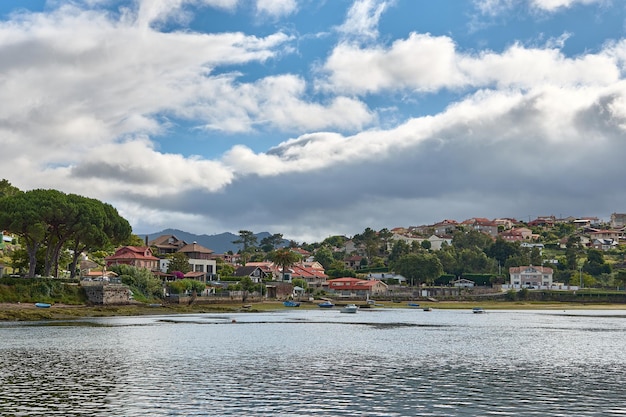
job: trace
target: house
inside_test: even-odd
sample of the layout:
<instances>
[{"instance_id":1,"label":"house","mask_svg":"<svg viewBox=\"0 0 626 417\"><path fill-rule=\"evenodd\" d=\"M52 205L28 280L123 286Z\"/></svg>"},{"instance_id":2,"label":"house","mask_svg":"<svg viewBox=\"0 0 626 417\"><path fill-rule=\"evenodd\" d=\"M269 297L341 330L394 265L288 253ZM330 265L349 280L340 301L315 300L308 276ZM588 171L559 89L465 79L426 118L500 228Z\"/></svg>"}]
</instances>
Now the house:
<instances>
[{"instance_id":1,"label":"house","mask_svg":"<svg viewBox=\"0 0 626 417\"><path fill-rule=\"evenodd\" d=\"M369 273L366 278L369 280L379 280L383 281L388 280L386 281L395 280L391 282L400 284L402 283L406 283L407 279L403 276L402 275L389 272L385 272L387 273Z\"/></svg>"},{"instance_id":2,"label":"house","mask_svg":"<svg viewBox=\"0 0 626 417\"><path fill-rule=\"evenodd\" d=\"M356 270L361 267L361 262L364 258L363 256L355 255L348 257L344 259L344 264L347 270L348 269Z\"/></svg>"},{"instance_id":3,"label":"house","mask_svg":"<svg viewBox=\"0 0 626 417\"><path fill-rule=\"evenodd\" d=\"M216 260L212 257L213 251L211 250L196 243L198 242L192 242L194 243L185 245L178 250L178 252L183 253L187 256L192 272L201 273L196 275L204 281L211 280L216 272Z\"/></svg>"},{"instance_id":4,"label":"house","mask_svg":"<svg viewBox=\"0 0 626 417\"><path fill-rule=\"evenodd\" d=\"M290 274L291 280L298 278L303 280L307 283L309 287L321 287L326 283L328 276L325 274L323 269L320 269L306 266L300 263L301 264L295 264L290 267Z\"/></svg>"},{"instance_id":5,"label":"house","mask_svg":"<svg viewBox=\"0 0 626 417\"><path fill-rule=\"evenodd\" d=\"M441 248L445 245L443 244L448 245L448 246L452 244L452 238L442 237L436 236L438 235L431 235L427 240L429 241L431 245L430 249L433 250L441 250Z\"/></svg>"},{"instance_id":6,"label":"house","mask_svg":"<svg viewBox=\"0 0 626 417\"><path fill-rule=\"evenodd\" d=\"M387 243L387 250L390 251L394 248L393 247L397 241L402 241L408 245L410 246L414 243L419 244L425 239L421 238L412 237L408 236L399 234L393 234Z\"/></svg>"},{"instance_id":7,"label":"house","mask_svg":"<svg viewBox=\"0 0 626 417\"><path fill-rule=\"evenodd\" d=\"M144 268L153 271L157 271L159 267L159 258L154 256L150 247L146 246L125 246L117 249L114 255L105 258L106 266L109 267L115 265L123 265L121 264L130 265L139 268Z\"/></svg>"},{"instance_id":8,"label":"house","mask_svg":"<svg viewBox=\"0 0 626 417\"><path fill-rule=\"evenodd\" d=\"M506 241L511 242L524 241L531 240L533 236L532 230L524 227L517 228L513 228L506 230L499 234L499 237Z\"/></svg>"},{"instance_id":9,"label":"house","mask_svg":"<svg viewBox=\"0 0 626 417\"><path fill-rule=\"evenodd\" d=\"M533 220L528 222L528 225L532 227L545 227L549 228L553 227L556 222L556 217L552 215L553 216L540 216Z\"/></svg>"},{"instance_id":10,"label":"house","mask_svg":"<svg viewBox=\"0 0 626 417\"><path fill-rule=\"evenodd\" d=\"M213 255L214 258L219 258L223 259L225 263L232 265L236 265L240 264L241 260L241 255L236 253L237 254L223 253L225 254L221 254Z\"/></svg>"},{"instance_id":11,"label":"house","mask_svg":"<svg viewBox=\"0 0 626 417\"><path fill-rule=\"evenodd\" d=\"M593 239L590 244L590 247L596 249L604 251L615 249L618 247L618 241L613 239Z\"/></svg>"},{"instance_id":12,"label":"house","mask_svg":"<svg viewBox=\"0 0 626 417\"><path fill-rule=\"evenodd\" d=\"M552 287L553 281L553 269L548 267L534 266L530 265L530 266L509 267L510 281L511 288L531 288L535 289Z\"/></svg>"},{"instance_id":13,"label":"house","mask_svg":"<svg viewBox=\"0 0 626 417\"><path fill-rule=\"evenodd\" d=\"M242 278L247 276L251 278L254 283L259 283L268 276L260 267L256 266L251 266L245 265L247 266L241 266L236 269L233 274L234 277L238 277Z\"/></svg>"},{"instance_id":14,"label":"house","mask_svg":"<svg viewBox=\"0 0 626 417\"><path fill-rule=\"evenodd\" d=\"M330 280L327 281L329 291L335 292L345 297L364 297L370 295L383 294L388 291L388 286L384 282L377 280L364 280L356 278L347 277L343 278L339 278Z\"/></svg>"},{"instance_id":15,"label":"house","mask_svg":"<svg viewBox=\"0 0 626 417\"><path fill-rule=\"evenodd\" d=\"M457 228L458 222L454 220L449 220L447 219L433 225L434 230L434 234L438 236L447 236L452 235Z\"/></svg>"},{"instance_id":16,"label":"house","mask_svg":"<svg viewBox=\"0 0 626 417\"><path fill-rule=\"evenodd\" d=\"M270 261L265 261L261 262L247 262L245 266L255 266L260 268L266 275L267 279L274 280L282 281L283 277L282 276L282 272L279 266Z\"/></svg>"},{"instance_id":17,"label":"house","mask_svg":"<svg viewBox=\"0 0 626 417\"><path fill-rule=\"evenodd\" d=\"M500 228L500 227L505 230L507 230L513 228L514 226L515 225L519 223L516 219L508 218L498 218L493 220L496 225Z\"/></svg>"},{"instance_id":18,"label":"house","mask_svg":"<svg viewBox=\"0 0 626 417\"><path fill-rule=\"evenodd\" d=\"M591 240L598 239L608 239L616 241L624 237L624 232L620 230L597 230L597 229L589 233Z\"/></svg>"},{"instance_id":19,"label":"house","mask_svg":"<svg viewBox=\"0 0 626 417\"><path fill-rule=\"evenodd\" d=\"M469 280L461 278L450 282L454 287L467 288L473 288L475 285L474 281Z\"/></svg>"},{"instance_id":20,"label":"house","mask_svg":"<svg viewBox=\"0 0 626 417\"><path fill-rule=\"evenodd\" d=\"M498 225L493 221L489 220L485 218L473 218L463 221L461 224L467 228L481 232L491 236L495 238L498 234Z\"/></svg>"},{"instance_id":21,"label":"house","mask_svg":"<svg viewBox=\"0 0 626 417\"><path fill-rule=\"evenodd\" d=\"M296 248L298 247L294 248L291 248L290 251L299 255L302 260L304 260L308 261L312 260L312 256L311 252L305 250L301 248Z\"/></svg>"},{"instance_id":22,"label":"house","mask_svg":"<svg viewBox=\"0 0 626 417\"><path fill-rule=\"evenodd\" d=\"M362 244L357 245L353 240L350 240L346 241L342 250L344 252L347 254L351 254L354 253L358 254L362 254L365 252L364 247Z\"/></svg>"},{"instance_id":23,"label":"house","mask_svg":"<svg viewBox=\"0 0 626 417\"><path fill-rule=\"evenodd\" d=\"M178 239L175 235L163 235L149 242L148 241L148 246L153 247L156 255L163 255L172 254L177 252L183 247L188 244L183 240Z\"/></svg>"},{"instance_id":24,"label":"house","mask_svg":"<svg viewBox=\"0 0 626 417\"><path fill-rule=\"evenodd\" d=\"M626 213L612 213L611 215L610 222L611 228L615 229L619 229L625 227L626 225Z\"/></svg>"}]
</instances>

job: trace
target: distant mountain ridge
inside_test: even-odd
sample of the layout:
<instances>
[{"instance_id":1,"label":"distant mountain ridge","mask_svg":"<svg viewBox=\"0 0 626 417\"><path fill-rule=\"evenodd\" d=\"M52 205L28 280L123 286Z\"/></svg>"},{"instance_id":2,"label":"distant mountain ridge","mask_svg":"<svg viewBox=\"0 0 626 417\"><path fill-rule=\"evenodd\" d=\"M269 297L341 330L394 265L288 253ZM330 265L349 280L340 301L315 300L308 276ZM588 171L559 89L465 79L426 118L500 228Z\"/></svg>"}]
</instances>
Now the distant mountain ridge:
<instances>
[{"instance_id":1,"label":"distant mountain ridge","mask_svg":"<svg viewBox=\"0 0 626 417\"><path fill-rule=\"evenodd\" d=\"M150 241L158 237L165 235L173 235L189 244L195 242L202 246L212 250L217 254L222 254L231 251L234 253L241 249L241 245L231 243L234 241L239 239L239 235L228 232L214 235L199 235L175 229L166 229L159 232L141 235L137 235L143 238L147 236L147 240ZM268 232L254 233L257 238L257 243L260 243L262 239L263 239L272 235Z\"/></svg>"}]
</instances>

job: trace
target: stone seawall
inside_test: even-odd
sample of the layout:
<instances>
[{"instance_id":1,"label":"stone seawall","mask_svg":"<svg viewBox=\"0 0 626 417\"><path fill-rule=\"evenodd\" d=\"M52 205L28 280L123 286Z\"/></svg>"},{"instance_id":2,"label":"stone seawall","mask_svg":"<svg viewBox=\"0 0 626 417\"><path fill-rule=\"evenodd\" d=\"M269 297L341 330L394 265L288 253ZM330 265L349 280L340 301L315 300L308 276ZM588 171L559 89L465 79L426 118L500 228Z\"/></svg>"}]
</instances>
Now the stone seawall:
<instances>
[{"instance_id":1,"label":"stone seawall","mask_svg":"<svg viewBox=\"0 0 626 417\"><path fill-rule=\"evenodd\" d=\"M103 305L111 305L130 304L130 290L126 285L116 284L101 283L97 285L83 285L84 289L89 301L94 304Z\"/></svg>"}]
</instances>

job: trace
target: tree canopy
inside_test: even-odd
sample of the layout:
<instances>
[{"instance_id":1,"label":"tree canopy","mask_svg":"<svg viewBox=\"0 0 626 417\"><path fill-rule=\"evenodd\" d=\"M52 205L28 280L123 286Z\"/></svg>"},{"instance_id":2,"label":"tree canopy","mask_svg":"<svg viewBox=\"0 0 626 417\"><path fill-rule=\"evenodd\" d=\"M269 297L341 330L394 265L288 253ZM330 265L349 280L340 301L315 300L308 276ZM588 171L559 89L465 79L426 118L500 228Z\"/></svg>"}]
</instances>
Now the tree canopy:
<instances>
[{"instance_id":1,"label":"tree canopy","mask_svg":"<svg viewBox=\"0 0 626 417\"><path fill-rule=\"evenodd\" d=\"M0 194L0 228L19 236L26 250L29 261L27 277L34 277L37 266L37 253L41 248L45 251L43 272L45 276L58 275L59 259L63 249L69 249L74 253L69 272L74 276L78 258L83 251L102 249L122 242L131 236L131 225L119 215L115 208L99 201L74 194L66 194L56 190L37 189L24 192L18 190ZM5 190L10 188L5 184L0 186Z\"/></svg>"}]
</instances>

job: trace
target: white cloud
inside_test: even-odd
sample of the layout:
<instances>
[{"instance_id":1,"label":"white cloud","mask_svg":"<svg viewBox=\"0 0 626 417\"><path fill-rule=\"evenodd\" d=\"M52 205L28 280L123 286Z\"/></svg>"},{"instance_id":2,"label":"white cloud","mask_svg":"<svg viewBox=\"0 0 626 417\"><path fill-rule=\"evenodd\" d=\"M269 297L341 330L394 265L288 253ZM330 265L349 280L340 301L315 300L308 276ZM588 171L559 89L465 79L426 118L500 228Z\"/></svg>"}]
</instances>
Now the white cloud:
<instances>
[{"instance_id":1,"label":"white cloud","mask_svg":"<svg viewBox=\"0 0 626 417\"><path fill-rule=\"evenodd\" d=\"M523 1L509 0L474 0L474 5L483 15L494 16L500 15L508 11L521 4L528 4L531 9L552 13L578 5L607 4L612 0L527 0Z\"/></svg>"},{"instance_id":2,"label":"white cloud","mask_svg":"<svg viewBox=\"0 0 626 417\"><path fill-rule=\"evenodd\" d=\"M190 13L185 11L183 7L187 5L206 6L226 10L235 10L239 0L136 0L138 4L138 8L136 20L139 27L147 27L153 23L162 22L173 20L174 21L185 22L189 20L194 16Z\"/></svg>"},{"instance_id":3,"label":"white cloud","mask_svg":"<svg viewBox=\"0 0 626 417\"><path fill-rule=\"evenodd\" d=\"M606 0L530 0L531 6L535 8L551 12L553 12L563 8L569 8L579 4L585 5L606 3Z\"/></svg>"},{"instance_id":4,"label":"white cloud","mask_svg":"<svg viewBox=\"0 0 626 417\"><path fill-rule=\"evenodd\" d=\"M535 206L547 210L607 210L626 205L626 197L605 190L618 189L626 173L624 164L626 119L626 41L607 43L599 52L568 56L560 49L570 32L540 48L514 44L502 51L461 52L452 36L412 33L389 44L376 44L379 19L389 1L355 1L341 30L357 37L341 39L334 49L315 56L324 61L316 85L308 84L308 73L282 73L271 68L297 40L281 31L258 37L240 32L207 34L190 31L159 32L158 23L182 18L192 4L236 10L237 1L164 1L135 3L144 7L113 14L70 4L44 13L15 15L0 24L0 101L11 105L0 106L0 137L3 160L0 175L21 188L57 188L110 201L138 228L178 227L199 232L247 229L280 232L293 239L315 240L331 234L357 232L365 227L382 228L450 218L529 215ZM171 124L181 121L213 131L262 133L293 136L264 152L249 144L235 144L220 157L186 156L160 150L155 138L167 140ZM384 110L398 104L388 95L402 95L414 103L443 90L453 91L458 100L428 116L394 113L390 122ZM276 18L295 11L296 2L257 3ZM493 0L483 3L485 10L509 4ZM243 71L262 66L263 76L255 77Z\"/></svg>"},{"instance_id":5,"label":"white cloud","mask_svg":"<svg viewBox=\"0 0 626 417\"><path fill-rule=\"evenodd\" d=\"M289 15L297 11L298 4L296 0L257 0L256 7L259 14L263 15L267 15L271 17L278 18Z\"/></svg>"},{"instance_id":6,"label":"white cloud","mask_svg":"<svg viewBox=\"0 0 626 417\"><path fill-rule=\"evenodd\" d=\"M351 44L342 43L335 47L323 67L328 78L318 80L319 87L339 93L364 94L382 92L386 90L408 90L429 92L444 89L482 88L495 85L501 88L527 88L539 84L571 85L588 84L606 85L617 81L620 76L620 69L611 54L604 53L567 57L557 49L527 48L517 44L500 53L488 51L475 55L457 53L453 40L448 37L413 33L407 38L396 41L387 48L382 46L364 48Z\"/></svg>"},{"instance_id":7,"label":"white cloud","mask_svg":"<svg viewBox=\"0 0 626 417\"><path fill-rule=\"evenodd\" d=\"M343 34L350 37L374 39L378 37L378 31L377 27L382 14L389 5L389 1L377 0L356 0L349 10L345 22L337 29Z\"/></svg>"}]
</instances>

